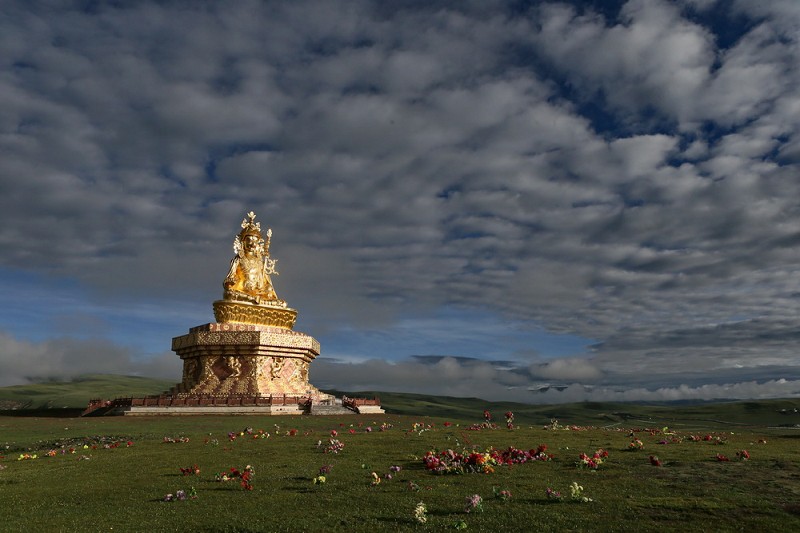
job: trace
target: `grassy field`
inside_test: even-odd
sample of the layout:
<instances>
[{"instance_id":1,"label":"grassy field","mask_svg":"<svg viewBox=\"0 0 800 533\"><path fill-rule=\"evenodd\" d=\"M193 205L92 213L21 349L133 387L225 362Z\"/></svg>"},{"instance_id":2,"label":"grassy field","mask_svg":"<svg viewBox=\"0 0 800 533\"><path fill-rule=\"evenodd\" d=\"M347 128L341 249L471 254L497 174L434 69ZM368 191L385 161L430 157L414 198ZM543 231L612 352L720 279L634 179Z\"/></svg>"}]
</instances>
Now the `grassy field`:
<instances>
[{"instance_id":1,"label":"grassy field","mask_svg":"<svg viewBox=\"0 0 800 533\"><path fill-rule=\"evenodd\" d=\"M798 415L779 413L791 401L700 405L674 408L620 405L525 406L533 411L515 410L515 429L506 429L500 405L405 395L397 410L419 409L418 415L392 414L374 417L232 417L72 418L0 416L0 522L4 531L96 531L360 531L465 529L472 531L671 531L691 529L721 531L800 531L800 431L792 427ZM427 470L422 458L430 451L481 452L509 449L531 450L545 444L552 460L493 466L494 473L434 474ZM253 466L252 490L243 489L240 479L217 481L217 474L243 469ZM591 456L600 448L608 453L596 470L579 466L581 453ZM481 427L483 409L488 407L500 421L497 428ZM164 496L194 489L197 498L167 502ZM466 500L476 494L482 498L481 508L465 512ZM583 487L584 502L571 499L570 486L574 482ZM426 507L425 524L416 520L414 511L420 502ZM333 438L345 445L338 453L325 452ZM323 467L329 467L325 483L314 482ZM452 416L419 416L451 408ZM558 427L547 427L553 414L560 414ZM546 496L548 487L564 496L561 500ZM196 466L200 473L184 475L181 471ZM770 427L773 419L787 423L785 427ZM628 450L638 438L643 448ZM494 497L507 490L511 499ZM391 399L383 395L384 406L391 407ZM751 456L741 460L743 449Z\"/></svg>"}]
</instances>

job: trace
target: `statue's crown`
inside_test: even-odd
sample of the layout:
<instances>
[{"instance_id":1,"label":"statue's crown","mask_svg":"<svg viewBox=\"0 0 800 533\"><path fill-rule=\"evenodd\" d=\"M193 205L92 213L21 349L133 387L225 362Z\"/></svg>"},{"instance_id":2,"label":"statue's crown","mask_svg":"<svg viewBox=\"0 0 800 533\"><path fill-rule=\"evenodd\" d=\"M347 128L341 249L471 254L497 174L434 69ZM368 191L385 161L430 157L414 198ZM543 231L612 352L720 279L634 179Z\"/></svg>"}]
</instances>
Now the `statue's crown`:
<instances>
[{"instance_id":1,"label":"statue's crown","mask_svg":"<svg viewBox=\"0 0 800 533\"><path fill-rule=\"evenodd\" d=\"M239 235L241 239L248 235L255 235L261 238L261 229L260 222L255 222L256 214L252 211L248 213L246 218L244 218L241 224L242 229Z\"/></svg>"}]
</instances>

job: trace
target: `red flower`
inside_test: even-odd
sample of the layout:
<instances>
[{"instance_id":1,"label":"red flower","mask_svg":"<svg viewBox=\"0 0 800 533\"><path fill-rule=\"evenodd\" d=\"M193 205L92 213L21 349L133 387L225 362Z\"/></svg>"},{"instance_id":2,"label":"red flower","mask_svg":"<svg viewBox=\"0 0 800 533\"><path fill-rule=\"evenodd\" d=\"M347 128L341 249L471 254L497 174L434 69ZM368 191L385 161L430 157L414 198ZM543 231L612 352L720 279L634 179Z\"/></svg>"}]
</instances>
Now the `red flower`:
<instances>
[{"instance_id":1,"label":"red flower","mask_svg":"<svg viewBox=\"0 0 800 533\"><path fill-rule=\"evenodd\" d=\"M750 459L750 455L748 451L746 450L742 450L737 452L737 457L738 457L743 460L746 460Z\"/></svg>"}]
</instances>

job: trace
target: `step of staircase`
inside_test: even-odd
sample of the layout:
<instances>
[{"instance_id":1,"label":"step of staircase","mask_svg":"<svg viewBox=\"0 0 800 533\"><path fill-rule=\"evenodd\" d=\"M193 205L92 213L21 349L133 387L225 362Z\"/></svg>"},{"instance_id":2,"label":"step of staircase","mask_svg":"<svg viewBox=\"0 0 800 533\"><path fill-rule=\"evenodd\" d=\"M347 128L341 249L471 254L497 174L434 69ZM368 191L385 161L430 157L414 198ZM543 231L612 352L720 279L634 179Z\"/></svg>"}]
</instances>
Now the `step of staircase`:
<instances>
[{"instance_id":1,"label":"step of staircase","mask_svg":"<svg viewBox=\"0 0 800 533\"><path fill-rule=\"evenodd\" d=\"M313 415L340 415L357 414L351 410L340 405L320 405L312 404L310 414Z\"/></svg>"}]
</instances>

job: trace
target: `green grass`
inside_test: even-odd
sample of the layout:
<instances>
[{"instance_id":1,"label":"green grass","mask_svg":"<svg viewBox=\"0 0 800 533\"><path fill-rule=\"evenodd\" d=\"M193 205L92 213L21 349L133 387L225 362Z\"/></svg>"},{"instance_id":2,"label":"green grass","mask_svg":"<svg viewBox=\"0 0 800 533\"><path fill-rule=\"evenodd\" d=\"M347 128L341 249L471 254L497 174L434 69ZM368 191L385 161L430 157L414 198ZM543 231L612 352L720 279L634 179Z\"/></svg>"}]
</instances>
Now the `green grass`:
<instances>
[{"instance_id":1,"label":"green grass","mask_svg":"<svg viewBox=\"0 0 800 533\"><path fill-rule=\"evenodd\" d=\"M635 406L637 417L653 416L660 423L623 422L560 430L543 429L547 413L525 414L514 410L518 429L467 431L466 426L479 421L484 405L468 403L470 415L444 418L391 414L378 417L117 417L80 419L0 416L0 496L0 523L5 531L27 531L33 524L42 531L437 531L451 528L463 521L469 531L671 531L688 529L783 531L800 530L800 432L790 428L769 428L764 425L728 426L748 417L748 405L692 406L687 416L691 430L675 424L676 436L663 436L661 422L668 414L659 407ZM494 474L433 475L425 471L420 458L431 449L531 448L547 443L554 460L497 468ZM213 474L249 464L255 468L254 491L245 491L234 482L218 483ZM582 485L593 503L554 502L544 497L547 486L567 494L573 480ZM592 453L598 448L609 450L609 459L596 471L578 469L575 464L581 452ZM554 411L580 413L579 418L603 421L607 406L550 406ZM317 446L318 440L327 441L333 429L346 447L340 454L325 454ZM162 502L164 495L194 486L199 499L179 502ZM464 513L465 497L477 493L484 498L483 513ZM626 452L631 428L654 427L654 431L636 431L646 448ZM272 434L263 440L241 435L231 442L227 433L241 431L246 426ZM371 472L385 475L393 464L403 469L391 479L372 487ZM428 524L416 524L412 510L420 500L428 506ZM325 463L333 466L324 486L311 481ZM690 442L688 434L719 436L724 445L708 441ZM512 500L505 502L493 499L493 487L512 491ZM201 468L200 476L182 476L179 469L196 464ZM132 440L132 447L103 448L103 442ZM189 436L188 442L164 444L163 437ZM745 449L752 453L749 461L736 461L736 451ZM661 467L650 466L649 455L657 455L665 465ZM17 461L20 454L37 452L38 459ZM419 397L408 401L458 403ZM411 431L414 423L423 423L430 429ZM708 415L723 422L701 425ZM718 452L730 457L731 462L717 462ZM409 481L421 486L419 493L408 489ZM578 423L573 419L561 417L562 425ZM385 431L377 430L382 422L393 426ZM55 457L44 456L49 449L59 450ZM59 452L75 446L75 454ZM772 404L755 411L774 409Z\"/></svg>"}]
</instances>

